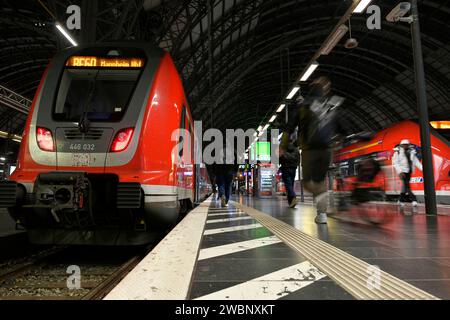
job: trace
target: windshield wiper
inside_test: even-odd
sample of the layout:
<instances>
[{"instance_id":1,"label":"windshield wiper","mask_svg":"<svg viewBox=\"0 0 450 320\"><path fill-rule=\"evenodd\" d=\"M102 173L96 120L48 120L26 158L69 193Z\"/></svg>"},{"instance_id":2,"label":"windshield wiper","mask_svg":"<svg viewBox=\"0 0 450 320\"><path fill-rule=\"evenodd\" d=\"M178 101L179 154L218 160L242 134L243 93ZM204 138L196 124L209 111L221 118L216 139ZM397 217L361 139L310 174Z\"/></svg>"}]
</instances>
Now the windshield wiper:
<instances>
[{"instance_id":1,"label":"windshield wiper","mask_svg":"<svg viewBox=\"0 0 450 320\"><path fill-rule=\"evenodd\" d=\"M78 124L79 132L84 133L88 132L90 126L90 122L88 118L87 117L88 109L93 99L96 87L96 81L98 74L98 70L96 75L91 83L91 87L89 91L88 97L84 106L80 120Z\"/></svg>"}]
</instances>

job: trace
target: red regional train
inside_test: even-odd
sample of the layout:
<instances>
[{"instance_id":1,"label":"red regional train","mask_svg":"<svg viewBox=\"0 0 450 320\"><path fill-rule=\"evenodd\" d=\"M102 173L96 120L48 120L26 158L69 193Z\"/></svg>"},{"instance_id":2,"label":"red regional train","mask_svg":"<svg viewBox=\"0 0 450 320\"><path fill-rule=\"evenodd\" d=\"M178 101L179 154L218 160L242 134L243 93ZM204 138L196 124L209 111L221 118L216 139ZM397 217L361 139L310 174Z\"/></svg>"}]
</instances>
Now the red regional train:
<instances>
[{"instance_id":1,"label":"red regional train","mask_svg":"<svg viewBox=\"0 0 450 320\"><path fill-rule=\"evenodd\" d=\"M418 123L409 120L398 123L375 134L370 141L358 142L350 144L341 149L337 150L334 155L334 162L337 168L339 174L343 179L343 188L335 183L333 187L335 192L350 191L344 186L351 186L351 181L355 179L358 163L362 160L368 157L373 157L377 159L382 163L383 169L382 173L375 183L386 192L387 197L396 197L400 195L402 184L392 164L392 157L394 152L394 148L399 145L401 139L408 139L416 149L419 160L421 160L420 135ZM445 204L450 204L450 143L441 135L435 130L431 128L431 141L434 169L435 185L438 203ZM423 173L417 169L411 178L411 188L418 199L423 201L424 193Z\"/></svg>"},{"instance_id":2,"label":"red regional train","mask_svg":"<svg viewBox=\"0 0 450 320\"><path fill-rule=\"evenodd\" d=\"M170 229L178 222L181 215L211 192L211 184L204 164L194 164L193 157L195 151L193 121L179 74L169 54L156 46L144 43L110 43L105 44L72 48L58 53L50 63L42 78L34 98L26 124L16 169L8 181L0 183L0 207L6 207L13 218L26 228L32 243L51 244L141 245L152 241L156 233ZM172 134L181 128L178 141L174 140ZM189 134L191 139L182 135Z\"/></svg>"}]
</instances>

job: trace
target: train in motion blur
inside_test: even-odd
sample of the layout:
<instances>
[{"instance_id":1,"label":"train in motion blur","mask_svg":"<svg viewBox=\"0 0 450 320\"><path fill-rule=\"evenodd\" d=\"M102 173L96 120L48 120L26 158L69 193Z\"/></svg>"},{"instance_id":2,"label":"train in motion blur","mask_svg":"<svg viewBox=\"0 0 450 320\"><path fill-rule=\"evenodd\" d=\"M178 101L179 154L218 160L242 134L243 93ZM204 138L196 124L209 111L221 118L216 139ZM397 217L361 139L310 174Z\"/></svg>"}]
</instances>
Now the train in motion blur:
<instances>
[{"instance_id":1,"label":"train in motion blur","mask_svg":"<svg viewBox=\"0 0 450 320\"><path fill-rule=\"evenodd\" d=\"M344 192L349 192L348 188L350 188L358 173L358 166L364 159L371 158L377 160L381 165L383 170L374 183L385 192L388 198L396 198L400 195L402 187L401 181L392 164L392 158L394 154L394 150L400 143L404 139L408 139L417 152L419 160L421 160L420 133L419 125L413 121L407 120L396 124L375 134L369 139L348 144L334 153L334 164L337 172L340 179L335 180L333 188L336 193ZM450 144L445 136L448 132L442 134L430 127L431 133L431 143L436 193L438 203L445 204L450 204ZM424 200L424 186L423 171L417 170L412 174L410 182L412 190L419 200Z\"/></svg>"},{"instance_id":2,"label":"train in motion blur","mask_svg":"<svg viewBox=\"0 0 450 320\"><path fill-rule=\"evenodd\" d=\"M106 43L100 45L77 47L59 52L51 61L42 78L34 98L27 121L18 157L17 168L8 181L0 182L0 207L6 207L14 219L27 229L31 243L51 244L141 245L151 242L156 234L172 228L184 213L212 191L205 164L194 164L194 139L193 120L179 75L170 55L155 45L144 43ZM173 139L174 132L179 132L179 139Z\"/></svg>"}]
</instances>

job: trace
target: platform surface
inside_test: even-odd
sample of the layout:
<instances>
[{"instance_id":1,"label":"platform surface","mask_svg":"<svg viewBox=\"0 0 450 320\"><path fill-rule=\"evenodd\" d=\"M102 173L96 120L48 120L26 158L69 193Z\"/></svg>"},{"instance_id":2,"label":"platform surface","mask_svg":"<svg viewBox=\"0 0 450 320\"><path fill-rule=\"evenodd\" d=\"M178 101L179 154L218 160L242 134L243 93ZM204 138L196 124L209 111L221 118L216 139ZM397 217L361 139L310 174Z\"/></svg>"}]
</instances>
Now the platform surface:
<instances>
[{"instance_id":1,"label":"platform surface","mask_svg":"<svg viewBox=\"0 0 450 320\"><path fill-rule=\"evenodd\" d=\"M330 218L327 225L318 225L314 222L315 210L311 201L299 203L295 209L288 208L285 198L260 199L249 197L235 198L227 208L221 208L220 203L210 197L186 217L105 299L153 299L244 300L311 299L317 300L386 299L450 299L450 216L427 216L418 209L405 208L393 215L389 223L376 226L363 221L346 220L341 217Z\"/></svg>"},{"instance_id":2,"label":"platform surface","mask_svg":"<svg viewBox=\"0 0 450 320\"><path fill-rule=\"evenodd\" d=\"M384 271L440 298L450 299L450 217L445 215L433 216L426 216L422 206L415 210L409 207L402 209L389 223L379 226L369 224L355 223L329 217L327 225L318 225L314 222L315 210L311 203L299 203L295 209L288 208L285 200L281 197L270 199L260 199L249 197L241 197L240 202L245 205L252 207L286 223L303 232L326 242L372 265L378 266ZM440 213L446 212L447 208L439 207Z\"/></svg>"}]
</instances>

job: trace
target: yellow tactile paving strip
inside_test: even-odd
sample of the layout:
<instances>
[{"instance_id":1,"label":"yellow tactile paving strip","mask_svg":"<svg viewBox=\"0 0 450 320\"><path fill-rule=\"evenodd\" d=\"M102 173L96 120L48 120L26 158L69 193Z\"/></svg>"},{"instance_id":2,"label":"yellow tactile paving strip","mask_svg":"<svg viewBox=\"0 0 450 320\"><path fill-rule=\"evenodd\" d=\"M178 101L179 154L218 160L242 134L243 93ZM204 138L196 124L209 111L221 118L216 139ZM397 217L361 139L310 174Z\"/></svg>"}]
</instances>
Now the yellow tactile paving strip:
<instances>
[{"instance_id":1,"label":"yellow tactile paving strip","mask_svg":"<svg viewBox=\"0 0 450 320\"><path fill-rule=\"evenodd\" d=\"M368 300L436 300L438 298L416 287L381 270L379 274L378 282L373 283L373 266L327 243L309 235L281 221L253 208L249 207L233 202L234 206L244 211L251 216L268 229L275 235L292 248L301 253L307 259L340 285L357 299Z\"/></svg>"}]
</instances>

